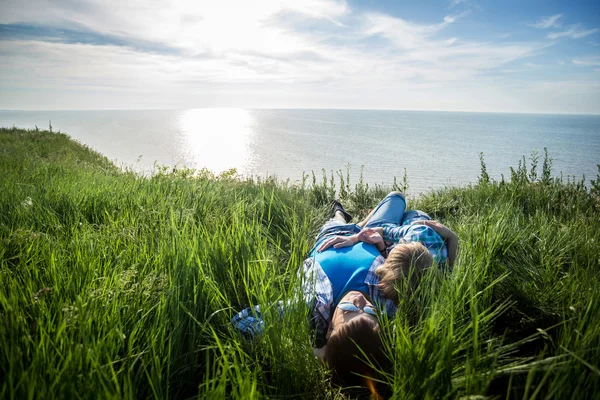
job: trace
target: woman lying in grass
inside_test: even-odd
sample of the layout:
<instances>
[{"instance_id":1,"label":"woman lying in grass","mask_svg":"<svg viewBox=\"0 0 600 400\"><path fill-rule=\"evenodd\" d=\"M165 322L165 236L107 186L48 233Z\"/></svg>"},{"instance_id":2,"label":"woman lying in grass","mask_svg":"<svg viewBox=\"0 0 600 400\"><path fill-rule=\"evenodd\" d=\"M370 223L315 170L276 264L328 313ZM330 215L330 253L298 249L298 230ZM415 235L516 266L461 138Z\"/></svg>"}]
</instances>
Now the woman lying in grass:
<instances>
[{"instance_id":1,"label":"woman lying in grass","mask_svg":"<svg viewBox=\"0 0 600 400\"><path fill-rule=\"evenodd\" d=\"M410 276L410 288L414 289L423 271L434 262L441 268L452 268L456 257L458 245L458 238L455 233L420 210L411 210L403 213L401 220L402 224L398 223L394 220L381 220L373 217L380 213L379 209L386 206L385 202L391 195L402 196L397 192L391 192L358 226L365 227L359 232L352 235L337 235L328 239L321 244L317 251L324 251L332 246L338 249L354 245L359 242L374 244L387 259L384 265L376 271L381 280L379 285L385 296L397 303L398 299L395 284L400 279ZM408 271L414 263L414 272ZM401 203L395 202L394 206L399 207Z\"/></svg>"},{"instance_id":2,"label":"woman lying in grass","mask_svg":"<svg viewBox=\"0 0 600 400\"><path fill-rule=\"evenodd\" d=\"M384 258L388 251L383 239L385 232L393 239L412 230L401 231L406 204L403 194L393 191L381 201L365 220L358 224L349 224L350 217L338 202L334 202L334 217L323 226L308 257L304 262L302 272L304 298L310 306L309 320L317 335L317 348L314 353L333 370L333 381L341 385L348 386L369 384L369 377L374 377L375 373L373 366L384 367L386 359L382 349L378 316L385 313L389 318L395 314L397 301L396 281L408 275L410 268L421 270L429 266L434 259L425 246L419 243L396 246L399 250L391 250L389 261ZM259 306L252 309L245 309L232 319L234 326L243 332L252 335L261 332L264 325ZM318 346L327 341L326 345Z\"/></svg>"}]
</instances>

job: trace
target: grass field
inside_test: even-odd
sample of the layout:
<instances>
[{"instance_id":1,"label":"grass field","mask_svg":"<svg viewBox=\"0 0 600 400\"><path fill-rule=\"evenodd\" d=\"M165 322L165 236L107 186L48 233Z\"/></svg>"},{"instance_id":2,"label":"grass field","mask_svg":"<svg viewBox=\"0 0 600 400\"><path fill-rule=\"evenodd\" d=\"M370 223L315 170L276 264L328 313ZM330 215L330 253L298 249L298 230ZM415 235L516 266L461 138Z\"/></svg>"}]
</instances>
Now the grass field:
<instances>
[{"instance_id":1,"label":"grass field","mask_svg":"<svg viewBox=\"0 0 600 400\"><path fill-rule=\"evenodd\" d=\"M307 179L297 185L270 179L255 181L237 178L233 170L216 176L207 171L160 169L150 178L119 170L102 156L59 133L13 129L0 129L0 399L98 398L343 398L363 395L343 392L329 385L326 370L312 357L312 339L301 308L277 317L274 303L293 297L299 284L295 275L327 214L327 202L338 194L354 216L361 216L393 188L369 187L364 183L351 184L341 171ZM398 316L384 324L387 351L395 366L386 374L384 394L403 399L463 398L468 399L544 399L599 398L600 392L600 183L597 176L588 188L579 180L551 175L551 158L535 155L523 160L501 181L490 181L483 161L479 184L461 188L445 188L409 201L409 207L424 210L456 232L460 239L459 255L453 272L445 276L432 270L414 294L401 293ZM268 323L264 335L250 342L231 328L230 319L240 308L261 303Z\"/></svg>"}]
</instances>

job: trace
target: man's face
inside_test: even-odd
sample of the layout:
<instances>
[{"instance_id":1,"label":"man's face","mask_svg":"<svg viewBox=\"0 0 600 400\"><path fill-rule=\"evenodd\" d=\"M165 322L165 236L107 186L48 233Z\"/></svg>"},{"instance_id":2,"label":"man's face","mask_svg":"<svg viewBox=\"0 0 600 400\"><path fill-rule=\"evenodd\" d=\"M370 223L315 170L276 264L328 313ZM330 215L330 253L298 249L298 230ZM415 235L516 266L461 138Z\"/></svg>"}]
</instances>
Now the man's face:
<instances>
[{"instance_id":1,"label":"man's face","mask_svg":"<svg viewBox=\"0 0 600 400\"><path fill-rule=\"evenodd\" d=\"M374 308L373 304L367 298L365 295L358 291L350 291L344 295L339 303L348 302L353 304L360 310L356 311L346 311L336 307L326 337L328 340L332 333L333 333L343 325L356 318L365 318L370 319L376 323L378 323L377 317L373 315L364 312L364 307L369 306Z\"/></svg>"}]
</instances>

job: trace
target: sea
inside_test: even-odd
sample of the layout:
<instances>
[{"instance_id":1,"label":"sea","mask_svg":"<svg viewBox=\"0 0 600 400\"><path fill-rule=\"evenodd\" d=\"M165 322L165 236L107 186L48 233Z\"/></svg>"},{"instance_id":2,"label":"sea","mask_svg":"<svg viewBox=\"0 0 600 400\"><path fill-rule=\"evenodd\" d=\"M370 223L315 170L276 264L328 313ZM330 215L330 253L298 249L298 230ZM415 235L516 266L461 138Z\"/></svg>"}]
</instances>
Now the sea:
<instances>
[{"instance_id":1,"label":"sea","mask_svg":"<svg viewBox=\"0 0 600 400\"><path fill-rule=\"evenodd\" d=\"M532 155L538 154L540 172L545 148L552 158L552 175L589 182L597 176L600 159L600 115L566 115L369 110L281 109L227 109L203 108L182 110L56 111L0 111L0 127L51 129L62 132L101 153L123 168L149 175L157 170L157 166L205 168L218 173L234 168L240 176L264 178L274 176L294 184L302 182L304 176L311 183L313 172L320 183L323 179L323 169L329 181L332 173L338 183L340 173L353 186L361 180L368 185L392 186L394 179L400 185L406 173L409 195L415 195L449 186L463 186L476 183L480 174L480 156L482 152L489 176L495 179L510 178L510 167L516 168L524 156L530 169Z\"/></svg>"}]
</instances>

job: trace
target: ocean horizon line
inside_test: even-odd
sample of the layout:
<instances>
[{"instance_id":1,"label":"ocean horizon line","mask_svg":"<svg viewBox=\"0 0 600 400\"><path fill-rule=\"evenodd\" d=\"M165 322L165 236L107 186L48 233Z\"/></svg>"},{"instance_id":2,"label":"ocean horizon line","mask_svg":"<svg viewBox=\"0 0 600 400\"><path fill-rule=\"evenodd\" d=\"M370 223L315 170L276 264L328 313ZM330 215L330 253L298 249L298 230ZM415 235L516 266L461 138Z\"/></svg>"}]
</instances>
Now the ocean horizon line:
<instances>
[{"instance_id":1,"label":"ocean horizon line","mask_svg":"<svg viewBox=\"0 0 600 400\"><path fill-rule=\"evenodd\" d=\"M512 115L550 115L573 116L600 116L600 113L581 113L533 111L493 111L471 110L446 110L424 109L392 109L364 108L307 108L299 107L295 108L283 107L211 107L167 108L123 108L115 109L109 108L87 109L0 109L0 112L104 112L109 111L114 112L125 111L123 112L136 111L181 111L206 109L225 110L284 110L291 111L295 110L302 111L370 111L393 112L440 113L465 114L489 114Z\"/></svg>"},{"instance_id":2,"label":"ocean horizon line","mask_svg":"<svg viewBox=\"0 0 600 400\"><path fill-rule=\"evenodd\" d=\"M419 192L448 185L454 186L477 181L480 168L480 153L484 154L488 172L494 179L509 175L511 162L516 162L526 156L540 157L546 148L554 161L552 170L575 176L596 176L600 153L600 117L585 115L555 115L407 110L372 110L199 108L182 110L110 110L0 111L0 126L28 129L51 129L64 133L100 152L110 159L140 170L151 170L155 162L161 165L178 165L196 169L206 168L216 173L233 168L243 175L263 176L267 173L281 178L300 179L302 171L338 170L350 164L352 181L359 179L361 166L367 166L364 171L364 182L371 184L392 184L392 177L402 178L405 170L414 191Z\"/></svg>"}]
</instances>

